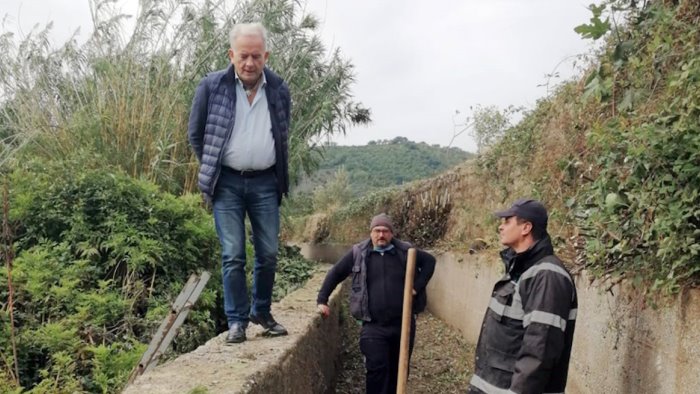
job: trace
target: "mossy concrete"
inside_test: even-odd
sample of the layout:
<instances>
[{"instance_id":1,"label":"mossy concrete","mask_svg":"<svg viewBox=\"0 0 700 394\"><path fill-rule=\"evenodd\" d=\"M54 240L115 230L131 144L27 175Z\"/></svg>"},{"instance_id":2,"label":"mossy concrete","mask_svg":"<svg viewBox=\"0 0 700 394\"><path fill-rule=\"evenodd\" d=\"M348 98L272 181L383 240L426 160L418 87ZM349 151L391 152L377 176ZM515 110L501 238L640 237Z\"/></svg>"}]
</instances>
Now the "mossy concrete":
<instances>
[{"instance_id":1,"label":"mossy concrete","mask_svg":"<svg viewBox=\"0 0 700 394\"><path fill-rule=\"evenodd\" d=\"M339 368L342 324L340 317L341 299L344 288L338 287L330 299L331 315L324 319L318 313L316 307L316 297L327 268L322 268L306 285L272 306L274 317L288 329L289 336L273 338L262 337L262 330L253 324L247 329L248 340L242 344L227 345L225 341L226 333L222 333L194 351L157 367L140 377L123 392L127 394L159 394L188 393L192 391L211 393L281 394L316 393L330 393Z\"/></svg>"}]
</instances>

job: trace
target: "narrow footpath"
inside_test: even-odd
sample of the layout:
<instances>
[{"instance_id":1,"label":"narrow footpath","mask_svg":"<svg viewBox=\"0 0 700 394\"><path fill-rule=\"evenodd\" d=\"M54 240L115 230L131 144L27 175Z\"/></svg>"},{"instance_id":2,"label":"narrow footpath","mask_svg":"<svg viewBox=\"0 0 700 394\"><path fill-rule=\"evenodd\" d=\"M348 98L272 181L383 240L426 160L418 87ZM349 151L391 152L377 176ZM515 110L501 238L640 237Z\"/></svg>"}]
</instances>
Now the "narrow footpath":
<instances>
[{"instance_id":1,"label":"narrow footpath","mask_svg":"<svg viewBox=\"0 0 700 394\"><path fill-rule=\"evenodd\" d=\"M460 333L426 311L418 316L416 342L411 361L410 372L408 383L408 393L416 394L433 393L437 394L464 393L473 372L474 360L474 346L469 344L461 337ZM364 394L364 371L363 358L359 348L359 327L352 318L348 318L347 324L356 325L347 331L343 339L343 360L336 389L336 394Z\"/></svg>"}]
</instances>

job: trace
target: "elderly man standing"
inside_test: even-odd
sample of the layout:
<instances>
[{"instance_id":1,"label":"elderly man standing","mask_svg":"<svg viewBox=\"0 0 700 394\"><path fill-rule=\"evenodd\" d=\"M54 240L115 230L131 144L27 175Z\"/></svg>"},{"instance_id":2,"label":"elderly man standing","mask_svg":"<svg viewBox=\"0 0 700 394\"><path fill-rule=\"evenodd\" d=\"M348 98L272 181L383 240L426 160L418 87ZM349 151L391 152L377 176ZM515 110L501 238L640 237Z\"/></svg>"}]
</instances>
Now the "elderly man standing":
<instances>
[{"instance_id":1,"label":"elderly man standing","mask_svg":"<svg viewBox=\"0 0 700 394\"><path fill-rule=\"evenodd\" d=\"M468 393L515 393L520 394L563 393L565 389L577 310L577 295L573 279L554 252L550 238L547 233L548 214L544 206L538 201L530 199L519 199L508 209L494 214L502 219L499 228L500 243L508 247L500 253L505 266L505 274L495 285L482 327L476 350L475 372L470 383Z\"/></svg>"},{"instance_id":2,"label":"elderly man standing","mask_svg":"<svg viewBox=\"0 0 700 394\"><path fill-rule=\"evenodd\" d=\"M202 79L196 90L190 115L188 131L189 141L200 163L198 184L205 198L212 202L216 227L222 250L222 270L225 312L229 327L227 343L239 343L246 340L245 331L249 322L264 326L266 336L286 335L288 331L273 318L270 309L278 253L279 207L282 198L288 191L288 135L290 119L290 94L287 84L277 75L265 67L269 54L266 47L267 31L260 23L236 24L230 34L230 47L228 54L231 63L226 69L211 73ZM245 215L250 219L255 253L251 303L248 298L245 269Z\"/></svg>"},{"instance_id":3,"label":"elderly man standing","mask_svg":"<svg viewBox=\"0 0 700 394\"><path fill-rule=\"evenodd\" d=\"M363 322L360 338L360 348L365 358L366 374L366 394L382 394L395 393L397 387L404 286L407 262L407 252L411 245L393 237L393 225L390 217L384 214L379 214L372 219L370 226L370 238L355 245L345 256L341 258L327 274L317 297L318 310L326 318L329 314L328 299L336 286L352 273L352 282L350 300L350 310L353 316ZM412 352L415 334L415 313L421 312L426 306L425 288L433 274L435 266L435 258L425 251L417 250L416 267L413 290L415 295L411 323L410 351Z\"/></svg>"}]
</instances>

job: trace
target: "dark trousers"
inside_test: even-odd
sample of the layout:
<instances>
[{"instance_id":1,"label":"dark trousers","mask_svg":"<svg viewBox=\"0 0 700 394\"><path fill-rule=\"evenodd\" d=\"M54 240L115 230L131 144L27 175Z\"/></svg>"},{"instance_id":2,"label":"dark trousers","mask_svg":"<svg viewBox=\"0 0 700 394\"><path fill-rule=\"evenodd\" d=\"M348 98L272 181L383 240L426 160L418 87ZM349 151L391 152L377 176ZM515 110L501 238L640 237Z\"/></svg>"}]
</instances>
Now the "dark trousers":
<instances>
[{"instance_id":1,"label":"dark trousers","mask_svg":"<svg viewBox=\"0 0 700 394\"><path fill-rule=\"evenodd\" d=\"M390 324L364 323L360 335L360 348L365 358L366 376L366 394L396 394L397 385L400 349L401 327L401 321ZM411 318L411 332L409 346L409 357L412 352L415 336L415 318Z\"/></svg>"}]
</instances>

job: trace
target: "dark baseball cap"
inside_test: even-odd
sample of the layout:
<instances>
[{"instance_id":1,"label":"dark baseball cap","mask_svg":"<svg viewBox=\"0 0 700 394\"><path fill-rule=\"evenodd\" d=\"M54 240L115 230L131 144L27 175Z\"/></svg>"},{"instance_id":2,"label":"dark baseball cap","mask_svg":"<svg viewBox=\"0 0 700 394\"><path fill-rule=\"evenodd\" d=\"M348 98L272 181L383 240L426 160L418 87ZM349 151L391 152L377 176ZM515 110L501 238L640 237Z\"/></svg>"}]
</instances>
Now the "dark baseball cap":
<instances>
[{"instance_id":1,"label":"dark baseball cap","mask_svg":"<svg viewBox=\"0 0 700 394\"><path fill-rule=\"evenodd\" d=\"M512 206L506 210L494 212L494 215L500 218L505 218L515 216L529 221L546 229L548 221L548 214L546 209L542 203L536 200L523 198L525 199L520 199L514 202Z\"/></svg>"}]
</instances>

